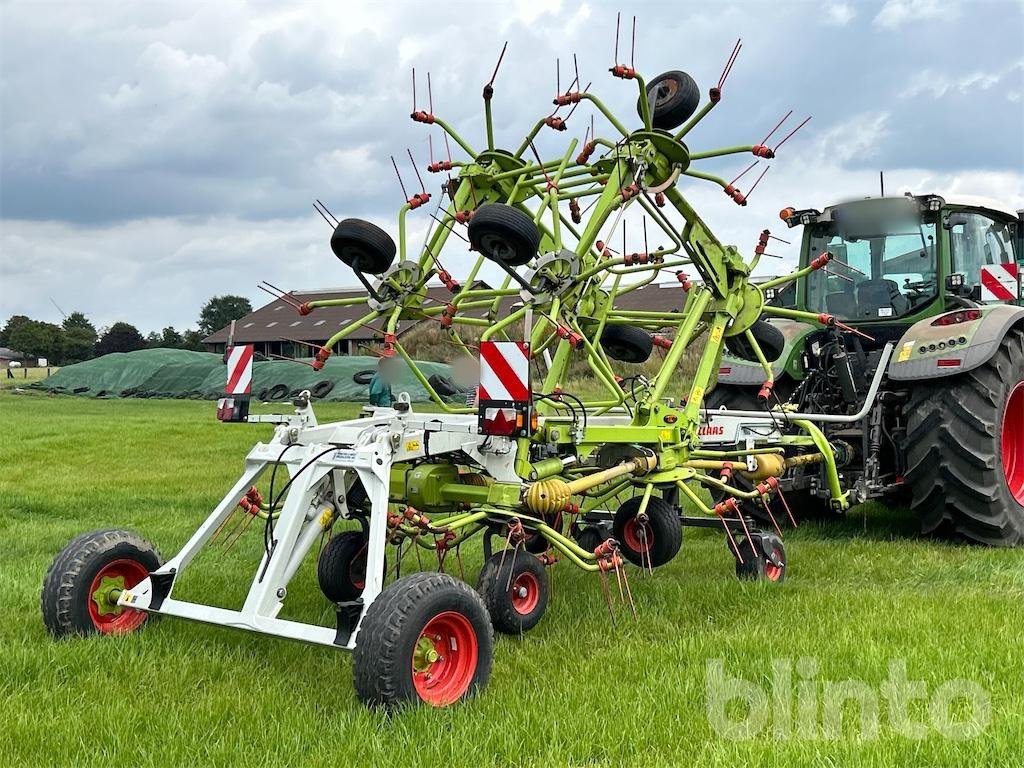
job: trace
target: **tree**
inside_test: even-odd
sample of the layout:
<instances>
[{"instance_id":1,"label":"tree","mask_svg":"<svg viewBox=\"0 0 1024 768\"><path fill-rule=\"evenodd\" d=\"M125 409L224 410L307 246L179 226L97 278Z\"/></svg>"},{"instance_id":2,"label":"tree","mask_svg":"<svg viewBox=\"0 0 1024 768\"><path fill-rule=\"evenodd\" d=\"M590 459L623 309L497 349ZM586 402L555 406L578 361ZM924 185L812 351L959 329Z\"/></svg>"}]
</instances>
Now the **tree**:
<instances>
[{"instance_id":1,"label":"tree","mask_svg":"<svg viewBox=\"0 0 1024 768\"><path fill-rule=\"evenodd\" d=\"M3 329L0 329L0 346L4 346L11 347L11 342L10 337L13 331L23 324L34 322L29 317L22 315L15 315L10 317Z\"/></svg>"},{"instance_id":2,"label":"tree","mask_svg":"<svg viewBox=\"0 0 1024 768\"><path fill-rule=\"evenodd\" d=\"M9 334L8 341L10 348L30 358L44 357L53 361L59 360L62 354L62 332L60 327L53 324L39 321L30 320L16 324Z\"/></svg>"},{"instance_id":3,"label":"tree","mask_svg":"<svg viewBox=\"0 0 1024 768\"><path fill-rule=\"evenodd\" d=\"M94 338L98 335L95 327L81 311L74 311L66 316L62 324L63 330L68 331L75 329L80 329L90 332Z\"/></svg>"},{"instance_id":4,"label":"tree","mask_svg":"<svg viewBox=\"0 0 1024 768\"><path fill-rule=\"evenodd\" d=\"M66 365L84 361L93 358L97 339L95 333L84 328L74 327L68 330L64 331L61 346L60 365Z\"/></svg>"},{"instance_id":5,"label":"tree","mask_svg":"<svg viewBox=\"0 0 1024 768\"><path fill-rule=\"evenodd\" d=\"M149 348L157 348L162 346L161 341L161 335L154 331L146 335L145 340L146 346Z\"/></svg>"},{"instance_id":6,"label":"tree","mask_svg":"<svg viewBox=\"0 0 1024 768\"><path fill-rule=\"evenodd\" d=\"M198 323L200 332L204 337L212 334L234 321L254 311L250 302L246 297L228 295L213 297L202 307Z\"/></svg>"},{"instance_id":7,"label":"tree","mask_svg":"<svg viewBox=\"0 0 1024 768\"><path fill-rule=\"evenodd\" d=\"M98 356L116 352L129 352L145 348L146 342L138 330L131 324L124 322L116 322L103 333L96 345L96 352Z\"/></svg>"},{"instance_id":8,"label":"tree","mask_svg":"<svg viewBox=\"0 0 1024 768\"><path fill-rule=\"evenodd\" d=\"M193 351L204 351L204 347L202 341L205 335L199 331L194 329L189 329L184 332L181 348Z\"/></svg>"},{"instance_id":9,"label":"tree","mask_svg":"<svg viewBox=\"0 0 1024 768\"><path fill-rule=\"evenodd\" d=\"M183 341L182 335L172 327L165 327L162 331L160 339L160 346L166 348L172 348L177 349L182 347Z\"/></svg>"}]
</instances>

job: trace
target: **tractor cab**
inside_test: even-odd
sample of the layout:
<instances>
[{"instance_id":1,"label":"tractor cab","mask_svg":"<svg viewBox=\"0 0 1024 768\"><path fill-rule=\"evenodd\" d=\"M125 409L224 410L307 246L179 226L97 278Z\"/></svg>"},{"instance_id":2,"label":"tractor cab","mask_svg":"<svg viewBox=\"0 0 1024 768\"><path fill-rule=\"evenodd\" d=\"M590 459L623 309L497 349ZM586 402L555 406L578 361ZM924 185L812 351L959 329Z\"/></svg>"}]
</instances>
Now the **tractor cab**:
<instances>
[{"instance_id":1,"label":"tractor cab","mask_svg":"<svg viewBox=\"0 0 1024 768\"><path fill-rule=\"evenodd\" d=\"M813 272L797 289L797 307L806 311L829 314L850 325L905 325L944 311L990 303L1020 303L1021 290L1017 264L1021 258L1020 219L1012 208L994 201L973 197L905 196L851 201L828 207L824 211L784 209L782 217L790 227L804 225L800 264L803 268L827 251L833 258L826 268Z\"/></svg>"}]
</instances>

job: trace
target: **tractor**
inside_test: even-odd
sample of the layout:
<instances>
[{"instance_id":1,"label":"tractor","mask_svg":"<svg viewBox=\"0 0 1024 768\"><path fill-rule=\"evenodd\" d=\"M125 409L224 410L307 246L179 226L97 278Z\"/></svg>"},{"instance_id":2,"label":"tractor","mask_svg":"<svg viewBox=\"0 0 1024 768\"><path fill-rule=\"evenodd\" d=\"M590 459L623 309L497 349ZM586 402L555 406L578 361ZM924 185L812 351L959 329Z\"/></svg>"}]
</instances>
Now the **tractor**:
<instances>
[{"instance_id":1,"label":"tractor","mask_svg":"<svg viewBox=\"0 0 1024 768\"><path fill-rule=\"evenodd\" d=\"M841 202L823 210L786 208L779 214L789 227L803 226L799 271L827 256L828 268L810 271L797 285L795 305L774 307L759 331L763 350L770 351L773 388L759 390L766 375L762 365L743 349L729 348L722 357L715 390L708 396L704 434L722 433L716 422L732 412L818 413L853 503L876 500L910 508L925 533L938 533L992 546L1024 545L1024 321L1018 265L1024 256L1024 211L978 196L906 195ZM840 511L817 464L791 462L781 483L797 516L819 517ZM840 320L823 329L811 320L825 316ZM771 280L760 286L770 295ZM882 356L887 343L894 352Z\"/></svg>"}]
</instances>

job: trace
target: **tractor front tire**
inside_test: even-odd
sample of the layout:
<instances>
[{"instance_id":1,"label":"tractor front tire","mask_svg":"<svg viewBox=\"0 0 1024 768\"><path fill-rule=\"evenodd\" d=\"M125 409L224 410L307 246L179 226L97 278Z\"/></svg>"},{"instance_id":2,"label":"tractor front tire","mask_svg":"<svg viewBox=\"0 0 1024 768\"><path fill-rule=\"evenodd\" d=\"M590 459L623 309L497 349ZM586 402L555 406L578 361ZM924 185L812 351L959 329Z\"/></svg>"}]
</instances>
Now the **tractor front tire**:
<instances>
[{"instance_id":1,"label":"tractor front tire","mask_svg":"<svg viewBox=\"0 0 1024 768\"><path fill-rule=\"evenodd\" d=\"M353 658L354 684L359 699L367 705L390 709L405 703L423 702L439 708L467 698L485 686L490 676L493 652L493 637L490 619L481 597L466 584L447 574L420 572L398 579L381 592L368 608L359 628Z\"/></svg>"},{"instance_id":2,"label":"tractor front tire","mask_svg":"<svg viewBox=\"0 0 1024 768\"><path fill-rule=\"evenodd\" d=\"M907 460L906 485L912 493L910 508L919 519L924 533L949 531L974 543L1006 547L1024 544L1024 332L1016 327L1007 334L994 356L986 364L955 377L915 385L905 409L907 416Z\"/></svg>"},{"instance_id":3,"label":"tractor front tire","mask_svg":"<svg viewBox=\"0 0 1024 768\"><path fill-rule=\"evenodd\" d=\"M71 541L55 558L45 576L41 596L41 606L44 625L53 636L58 638L70 635L127 634L140 628L150 616L145 612L117 605L117 592L136 586L162 565L162 557L150 543L134 532L115 529L105 529L84 534Z\"/></svg>"}]
</instances>

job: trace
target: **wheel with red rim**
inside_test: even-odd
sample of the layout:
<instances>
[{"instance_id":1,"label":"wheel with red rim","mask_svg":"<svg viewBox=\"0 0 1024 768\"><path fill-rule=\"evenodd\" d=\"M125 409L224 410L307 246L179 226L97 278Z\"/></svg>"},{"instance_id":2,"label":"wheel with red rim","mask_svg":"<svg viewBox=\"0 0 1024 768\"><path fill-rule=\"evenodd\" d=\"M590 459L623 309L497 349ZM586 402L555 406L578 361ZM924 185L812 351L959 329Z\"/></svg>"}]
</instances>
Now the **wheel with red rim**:
<instances>
[{"instance_id":1,"label":"wheel with red rim","mask_svg":"<svg viewBox=\"0 0 1024 768\"><path fill-rule=\"evenodd\" d=\"M344 602L356 600L362 593L365 586L367 555L367 537L360 531L345 531L331 538L324 547L319 556L317 570L318 583L323 594L332 602ZM383 570L386 572L386 561Z\"/></svg>"},{"instance_id":2,"label":"wheel with red rim","mask_svg":"<svg viewBox=\"0 0 1024 768\"><path fill-rule=\"evenodd\" d=\"M964 373L932 381L909 382L910 398L903 407L906 422L904 486L910 491L910 509L918 516L924 533L951 533L983 545L1004 546L1024 546L1024 328L1010 328L989 360ZM985 326L983 321L974 338L979 339ZM972 350L984 348L976 341Z\"/></svg>"},{"instance_id":3,"label":"wheel with red rim","mask_svg":"<svg viewBox=\"0 0 1024 768\"><path fill-rule=\"evenodd\" d=\"M546 610L550 595L550 583L547 569L539 559L528 552L506 550L492 554L485 563L479 574L477 588L486 606L495 631L505 634L520 634L533 628L542 618Z\"/></svg>"},{"instance_id":4,"label":"wheel with red rim","mask_svg":"<svg viewBox=\"0 0 1024 768\"><path fill-rule=\"evenodd\" d=\"M137 630L147 621L149 613L118 605L118 598L123 591L139 584L163 564L160 555L150 543L131 531L106 529L81 535L68 544L54 559L44 579L41 597L41 606L44 624L53 636L100 634L126 634Z\"/></svg>"},{"instance_id":5,"label":"wheel with red rim","mask_svg":"<svg viewBox=\"0 0 1024 768\"><path fill-rule=\"evenodd\" d=\"M736 558L736 574L738 578L746 580L763 580L775 583L780 583L785 580L787 564L785 546L781 539L773 534L755 534L750 538L741 537L736 542L742 559Z\"/></svg>"},{"instance_id":6,"label":"wheel with red rim","mask_svg":"<svg viewBox=\"0 0 1024 768\"><path fill-rule=\"evenodd\" d=\"M445 573L415 573L397 580L387 587L369 606L358 630L353 661L354 682L357 694L365 704L390 708L404 703L419 702L440 707L461 701L486 685L490 675L493 650L493 636L487 611L480 597L469 586Z\"/></svg>"},{"instance_id":7,"label":"wheel with red rim","mask_svg":"<svg viewBox=\"0 0 1024 768\"><path fill-rule=\"evenodd\" d=\"M642 496L635 496L623 503L616 512L613 521L613 536L619 542L620 550L627 560L641 567L658 567L672 560L680 549L682 541L682 529L678 509L660 497L651 496L644 509Z\"/></svg>"}]
</instances>

